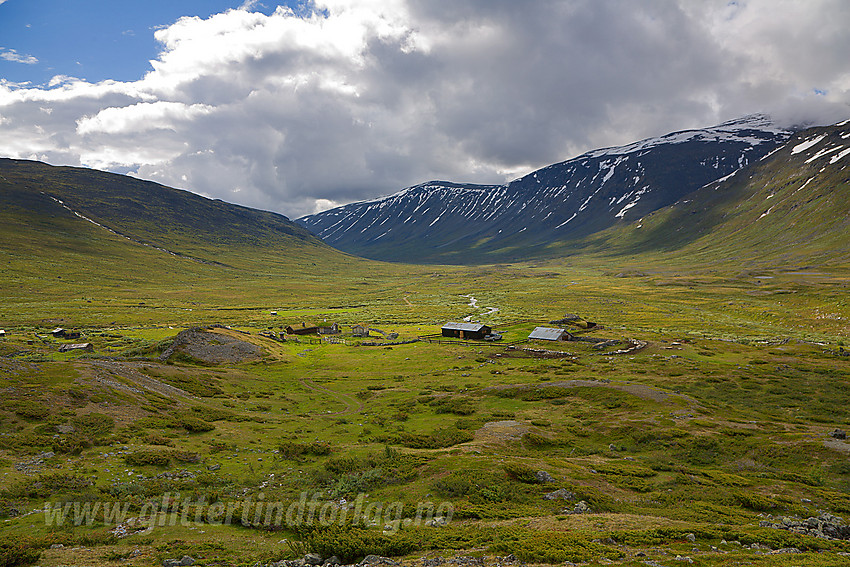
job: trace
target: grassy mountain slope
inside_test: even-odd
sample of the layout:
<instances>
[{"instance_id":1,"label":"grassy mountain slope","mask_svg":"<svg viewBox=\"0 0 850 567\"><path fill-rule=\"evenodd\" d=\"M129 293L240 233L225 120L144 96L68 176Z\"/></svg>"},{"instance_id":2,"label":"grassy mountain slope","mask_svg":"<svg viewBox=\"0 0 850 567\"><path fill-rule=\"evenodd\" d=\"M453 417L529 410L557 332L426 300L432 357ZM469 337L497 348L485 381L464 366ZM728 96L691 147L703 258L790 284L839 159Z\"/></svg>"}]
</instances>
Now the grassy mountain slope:
<instances>
[{"instance_id":1,"label":"grassy mountain slope","mask_svg":"<svg viewBox=\"0 0 850 567\"><path fill-rule=\"evenodd\" d=\"M233 252L246 248L274 250L283 249L291 255L300 251L320 253L328 248L308 232L281 215L208 199L192 193L129 177L81 168L55 167L36 162L2 159L0 163L0 186L7 214L13 217L23 213L57 221L66 218L92 221L134 242L167 250L177 255L205 262L224 262L244 260L241 254Z\"/></svg>"},{"instance_id":2,"label":"grassy mountain slope","mask_svg":"<svg viewBox=\"0 0 850 567\"><path fill-rule=\"evenodd\" d=\"M652 213L633 223L601 233L578 244L562 243L552 248L563 247L615 256L660 255L659 259L673 260L694 266L794 266L814 264L846 265L850 257L850 167L850 159L846 150L850 147L850 126L844 124L814 128L796 134L786 145L763 160L744 169L727 179L707 185L670 206Z\"/></svg>"}]
</instances>

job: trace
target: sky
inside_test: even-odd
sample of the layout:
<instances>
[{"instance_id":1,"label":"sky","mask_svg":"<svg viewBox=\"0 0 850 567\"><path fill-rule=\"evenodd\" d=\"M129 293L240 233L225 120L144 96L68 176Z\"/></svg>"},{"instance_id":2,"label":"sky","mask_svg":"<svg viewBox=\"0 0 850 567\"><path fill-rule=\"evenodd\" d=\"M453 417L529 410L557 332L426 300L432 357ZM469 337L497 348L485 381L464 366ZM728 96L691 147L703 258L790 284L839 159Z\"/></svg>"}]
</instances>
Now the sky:
<instances>
[{"instance_id":1,"label":"sky","mask_svg":"<svg viewBox=\"0 0 850 567\"><path fill-rule=\"evenodd\" d=\"M297 217L349 202L382 196L431 179L495 184L597 148L623 144L684 129L708 126L751 113L766 112L782 125L835 123L850 116L850 1L838 0L290 0L287 5L263 0L149 0L143 3L94 0L0 0L0 156L124 173L231 202Z\"/></svg>"}]
</instances>

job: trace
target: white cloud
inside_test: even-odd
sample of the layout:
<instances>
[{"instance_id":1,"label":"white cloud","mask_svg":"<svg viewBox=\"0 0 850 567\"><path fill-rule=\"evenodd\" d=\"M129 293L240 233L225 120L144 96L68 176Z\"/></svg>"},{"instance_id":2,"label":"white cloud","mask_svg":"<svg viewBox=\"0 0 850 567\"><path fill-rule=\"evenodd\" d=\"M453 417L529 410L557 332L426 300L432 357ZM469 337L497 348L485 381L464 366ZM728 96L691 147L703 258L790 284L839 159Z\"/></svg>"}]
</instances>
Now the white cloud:
<instances>
[{"instance_id":1,"label":"white cloud","mask_svg":"<svg viewBox=\"0 0 850 567\"><path fill-rule=\"evenodd\" d=\"M7 61L31 65L36 64L40 61L37 58L31 55L23 54L18 53L15 49L10 49L0 48L0 59L3 59Z\"/></svg>"},{"instance_id":2,"label":"white cloud","mask_svg":"<svg viewBox=\"0 0 850 567\"><path fill-rule=\"evenodd\" d=\"M197 104L191 105L175 102L158 101L147 103L141 103L119 108L112 107L101 110L96 115L83 117L78 122L76 132L81 135L96 133L116 134L125 133L140 133L158 129L172 129L176 123L190 121L198 117L212 112L213 108L207 105Z\"/></svg>"},{"instance_id":3,"label":"white cloud","mask_svg":"<svg viewBox=\"0 0 850 567\"><path fill-rule=\"evenodd\" d=\"M299 216L356 199L378 196L429 179L492 182L598 147L623 143L684 128L707 125L755 111L771 111L789 121L822 121L850 114L850 65L842 55L850 52L850 38L842 25L850 20L850 4L839 0L717 2L663 1L637 3L541 0L532 4L503 0L317 0L311 15L280 7L271 16L252 12L253 3L206 19L184 18L154 33L163 50L141 81L90 83L59 75L46 88L0 82L0 153L14 157L41 156L49 161L119 170L214 197Z\"/></svg>"}]
</instances>

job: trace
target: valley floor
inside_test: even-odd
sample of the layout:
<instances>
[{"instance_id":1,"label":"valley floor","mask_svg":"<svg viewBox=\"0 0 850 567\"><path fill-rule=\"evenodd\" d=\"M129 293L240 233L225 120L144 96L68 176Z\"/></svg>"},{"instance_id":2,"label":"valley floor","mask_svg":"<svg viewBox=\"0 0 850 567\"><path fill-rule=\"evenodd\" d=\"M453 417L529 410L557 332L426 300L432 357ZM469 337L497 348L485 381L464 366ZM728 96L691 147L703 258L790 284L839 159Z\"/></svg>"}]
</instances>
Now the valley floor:
<instances>
[{"instance_id":1,"label":"valley floor","mask_svg":"<svg viewBox=\"0 0 850 567\"><path fill-rule=\"evenodd\" d=\"M728 275L713 270L552 262L528 265L451 268L381 266L335 282L260 274L228 281L200 280L186 288L135 281L122 286L44 283L20 274L3 293L4 336L0 342L0 565L149 565L189 555L197 565L264 565L303 558L356 563L373 554L411 565L484 564L748 565L850 565L850 495L849 388L847 271L832 267L766 268ZM575 336L611 340L598 350L594 342L524 343L532 328L561 318L573 312L599 325ZM504 335L502 342L414 341L464 317L482 321ZM340 323L336 341L304 336L277 340L285 325ZM351 337L355 323L399 336ZM61 344L90 343L92 351L58 352ZM56 326L82 333L71 341L51 335Z\"/></svg>"}]
</instances>

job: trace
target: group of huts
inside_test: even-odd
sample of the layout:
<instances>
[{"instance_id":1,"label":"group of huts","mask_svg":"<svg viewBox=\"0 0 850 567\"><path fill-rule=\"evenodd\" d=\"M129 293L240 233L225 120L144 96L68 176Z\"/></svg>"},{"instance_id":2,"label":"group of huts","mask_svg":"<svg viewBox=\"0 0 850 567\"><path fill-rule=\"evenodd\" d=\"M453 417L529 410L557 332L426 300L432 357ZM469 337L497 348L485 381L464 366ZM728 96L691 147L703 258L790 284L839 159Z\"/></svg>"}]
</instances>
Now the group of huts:
<instances>
[{"instance_id":1,"label":"group of huts","mask_svg":"<svg viewBox=\"0 0 850 567\"><path fill-rule=\"evenodd\" d=\"M493 341L502 339L502 335L494 332L491 327L480 323L464 322L448 322L442 326L441 333L442 337L461 338L459 339ZM563 327L555 327L537 326L528 336L528 340L547 341L572 341L575 337ZM595 323L586 321L575 315L568 314L562 319L550 322L550 324L566 324L581 329L590 329L596 326Z\"/></svg>"},{"instance_id":2,"label":"group of huts","mask_svg":"<svg viewBox=\"0 0 850 567\"><path fill-rule=\"evenodd\" d=\"M295 326L289 325L284 328L283 338L287 335L296 335L300 336L309 335L338 335L343 334L342 326L337 323L333 323L329 325L308 325L302 321L301 326ZM390 340L398 338L398 333L387 333L375 328L371 328L358 324L350 326L351 331L350 336L357 338L368 338L380 335ZM376 335L370 334L374 332Z\"/></svg>"},{"instance_id":3,"label":"group of huts","mask_svg":"<svg viewBox=\"0 0 850 567\"><path fill-rule=\"evenodd\" d=\"M69 330L59 327L57 327L51 331L51 335L55 338L66 340L73 340L81 338L81 332L77 330ZM72 351L78 351L93 352L94 349L92 343L87 342L85 343L68 343L60 345L59 350L60 353L64 353Z\"/></svg>"}]
</instances>

